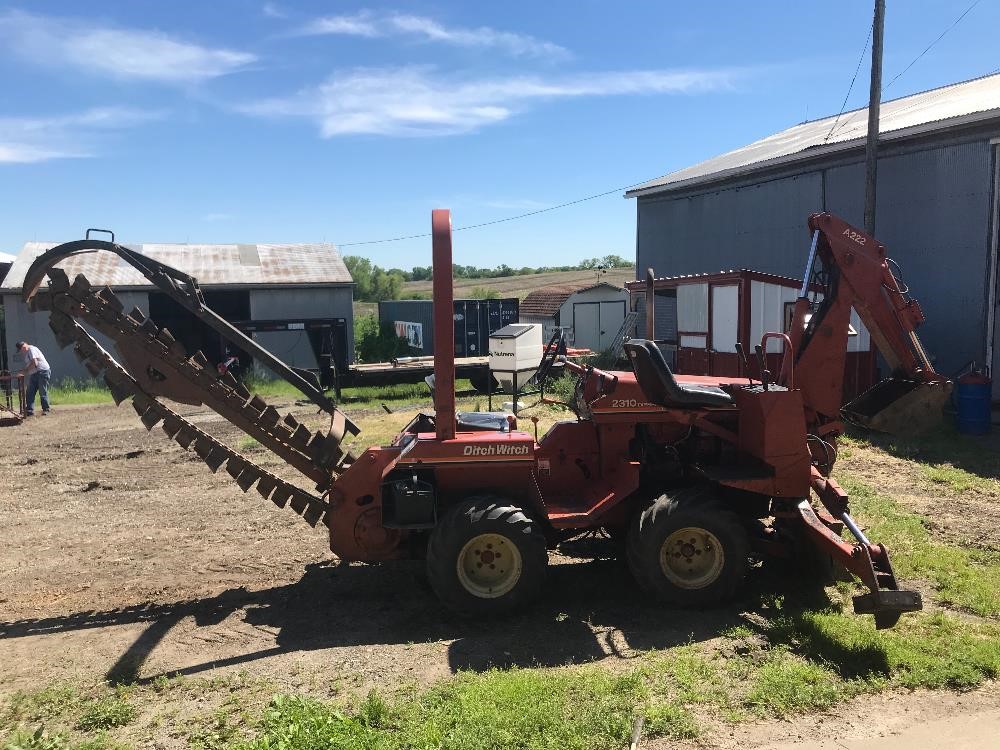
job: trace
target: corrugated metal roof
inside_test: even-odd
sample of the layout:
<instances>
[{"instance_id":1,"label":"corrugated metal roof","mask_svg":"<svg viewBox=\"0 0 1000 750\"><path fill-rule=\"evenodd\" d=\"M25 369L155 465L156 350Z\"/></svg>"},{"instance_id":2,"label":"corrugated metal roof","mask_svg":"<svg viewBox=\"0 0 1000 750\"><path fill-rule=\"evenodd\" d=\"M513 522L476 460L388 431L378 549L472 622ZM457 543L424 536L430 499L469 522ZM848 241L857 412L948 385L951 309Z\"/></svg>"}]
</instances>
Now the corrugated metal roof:
<instances>
[{"instance_id":1,"label":"corrugated metal roof","mask_svg":"<svg viewBox=\"0 0 1000 750\"><path fill-rule=\"evenodd\" d=\"M660 277L654 277L653 281L656 288L667 286L674 286L680 283L699 283L711 280L713 282L731 278L737 278L748 275L754 279L768 283L797 288L801 286L801 280L786 276L742 268L711 272ZM625 282L625 289L632 293L645 291L646 279Z\"/></svg>"},{"instance_id":2,"label":"corrugated metal roof","mask_svg":"<svg viewBox=\"0 0 1000 750\"><path fill-rule=\"evenodd\" d=\"M131 249L172 266L194 277L204 286L226 285L263 286L297 284L324 285L352 283L352 278L336 247L328 243L309 244L154 244L126 245ZM143 276L122 259L110 252L95 252L74 256L59 264L71 278L82 272L92 285L122 288L151 286ZM29 267L35 258L60 243L29 242L25 244L2 284L4 290L19 290Z\"/></svg>"},{"instance_id":3,"label":"corrugated metal roof","mask_svg":"<svg viewBox=\"0 0 1000 750\"><path fill-rule=\"evenodd\" d=\"M627 197L685 188L821 155L858 147L867 136L868 109L867 107L842 114L800 124L732 151L650 181L627 192ZM1000 73L884 102L880 106L880 140L892 140L946 129L963 124L971 124L1000 118Z\"/></svg>"},{"instance_id":4,"label":"corrugated metal roof","mask_svg":"<svg viewBox=\"0 0 1000 750\"><path fill-rule=\"evenodd\" d=\"M560 308L572 294L585 291L603 286L620 289L607 282L594 283L586 282L546 286L532 291L519 303L519 316L548 317L553 317Z\"/></svg>"}]
</instances>

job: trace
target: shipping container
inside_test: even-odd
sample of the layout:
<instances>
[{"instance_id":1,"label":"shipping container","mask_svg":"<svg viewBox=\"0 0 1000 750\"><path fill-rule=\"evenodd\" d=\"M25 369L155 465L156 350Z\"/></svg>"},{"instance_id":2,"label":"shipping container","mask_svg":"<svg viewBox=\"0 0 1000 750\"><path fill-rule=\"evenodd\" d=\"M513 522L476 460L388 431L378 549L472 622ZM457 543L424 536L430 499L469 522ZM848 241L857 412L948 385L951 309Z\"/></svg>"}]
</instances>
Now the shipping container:
<instances>
[{"instance_id":1,"label":"shipping container","mask_svg":"<svg viewBox=\"0 0 1000 750\"><path fill-rule=\"evenodd\" d=\"M515 298L485 300L475 299L454 299L455 357L475 357L488 355L489 334L509 324L519 322L519 300ZM394 325L398 334L407 339L417 354L430 355L434 353L433 316L433 302L429 300L391 300L379 302L379 320L388 322Z\"/></svg>"}]
</instances>

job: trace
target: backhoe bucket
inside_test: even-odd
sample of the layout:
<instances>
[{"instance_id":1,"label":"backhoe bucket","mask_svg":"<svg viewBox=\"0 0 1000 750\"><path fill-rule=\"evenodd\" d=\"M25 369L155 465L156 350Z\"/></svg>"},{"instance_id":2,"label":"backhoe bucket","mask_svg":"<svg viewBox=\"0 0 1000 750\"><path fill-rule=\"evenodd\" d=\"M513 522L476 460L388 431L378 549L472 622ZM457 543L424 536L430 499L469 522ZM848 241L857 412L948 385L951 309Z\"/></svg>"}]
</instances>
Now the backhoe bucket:
<instances>
[{"instance_id":1,"label":"backhoe bucket","mask_svg":"<svg viewBox=\"0 0 1000 750\"><path fill-rule=\"evenodd\" d=\"M842 408L843 415L849 421L871 430L901 436L921 434L939 425L943 418L943 408L951 396L952 383L944 380L930 383L900 378L888 378L881 381Z\"/></svg>"}]
</instances>

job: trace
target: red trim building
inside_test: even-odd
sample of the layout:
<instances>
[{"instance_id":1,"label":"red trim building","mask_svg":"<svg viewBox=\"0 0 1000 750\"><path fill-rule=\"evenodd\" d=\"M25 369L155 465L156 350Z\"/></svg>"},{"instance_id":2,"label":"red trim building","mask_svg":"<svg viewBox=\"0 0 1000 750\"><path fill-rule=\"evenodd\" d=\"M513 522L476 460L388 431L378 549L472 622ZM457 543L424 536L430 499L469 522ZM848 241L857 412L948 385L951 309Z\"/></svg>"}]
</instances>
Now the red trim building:
<instances>
[{"instance_id":1,"label":"red trim building","mask_svg":"<svg viewBox=\"0 0 1000 750\"><path fill-rule=\"evenodd\" d=\"M655 310L655 339L677 374L725 376L759 376L755 352L765 332L787 332L792 310L802 282L783 276L743 269L716 273L654 278ZM849 339L844 386L846 399L865 390L876 382L876 362L869 334L856 314L852 312L852 334ZM631 296L631 307L639 314L636 335L645 337L645 281L632 281L625 285ZM777 373L784 344L773 339L768 342L766 356L768 369ZM749 373L735 350L737 342L741 344L749 360Z\"/></svg>"}]
</instances>

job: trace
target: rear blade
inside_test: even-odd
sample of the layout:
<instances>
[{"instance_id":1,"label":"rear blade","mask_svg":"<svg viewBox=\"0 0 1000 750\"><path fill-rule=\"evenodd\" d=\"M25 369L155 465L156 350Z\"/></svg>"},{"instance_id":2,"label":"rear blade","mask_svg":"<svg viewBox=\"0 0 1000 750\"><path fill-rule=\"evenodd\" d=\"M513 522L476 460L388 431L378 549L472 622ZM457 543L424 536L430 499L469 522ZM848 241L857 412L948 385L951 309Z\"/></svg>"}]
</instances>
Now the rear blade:
<instances>
[{"instance_id":1,"label":"rear blade","mask_svg":"<svg viewBox=\"0 0 1000 750\"><path fill-rule=\"evenodd\" d=\"M928 383L899 378L889 378L881 381L842 408L842 413L846 419L870 430L903 436L920 434L940 425L943 419L943 408L950 399L952 387L950 380Z\"/></svg>"}]
</instances>

